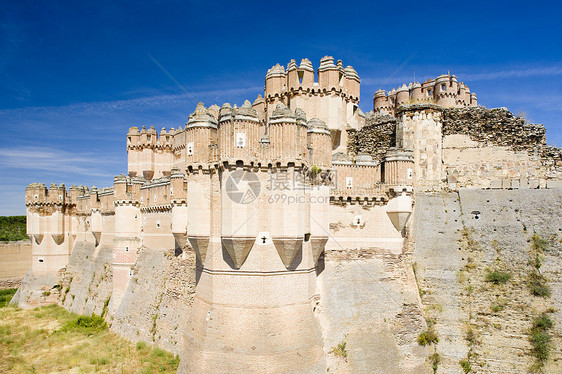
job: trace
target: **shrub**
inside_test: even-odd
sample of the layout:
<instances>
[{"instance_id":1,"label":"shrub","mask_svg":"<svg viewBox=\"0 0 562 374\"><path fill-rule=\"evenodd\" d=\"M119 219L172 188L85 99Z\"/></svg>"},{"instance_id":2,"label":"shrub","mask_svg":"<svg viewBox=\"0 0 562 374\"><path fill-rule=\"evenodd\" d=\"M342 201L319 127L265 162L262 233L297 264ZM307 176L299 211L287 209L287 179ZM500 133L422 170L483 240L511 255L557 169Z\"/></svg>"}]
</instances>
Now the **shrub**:
<instances>
[{"instance_id":1,"label":"shrub","mask_svg":"<svg viewBox=\"0 0 562 374\"><path fill-rule=\"evenodd\" d=\"M26 216L0 216L0 241L15 241L28 239L26 232Z\"/></svg>"},{"instance_id":2,"label":"shrub","mask_svg":"<svg viewBox=\"0 0 562 374\"><path fill-rule=\"evenodd\" d=\"M535 318L533 322L533 330L544 331L548 330L552 328L554 324L552 320L547 313L543 313L540 317Z\"/></svg>"},{"instance_id":3,"label":"shrub","mask_svg":"<svg viewBox=\"0 0 562 374\"><path fill-rule=\"evenodd\" d=\"M87 334L92 334L96 332L107 330L107 324L103 318L94 314L90 316L80 316L76 319L68 322L63 326L63 331L78 331Z\"/></svg>"},{"instance_id":4,"label":"shrub","mask_svg":"<svg viewBox=\"0 0 562 374\"><path fill-rule=\"evenodd\" d=\"M438 344L439 340L437 333L431 328L430 329L423 331L419 334L417 339L418 343L422 346L425 346L433 344Z\"/></svg>"},{"instance_id":5,"label":"shrub","mask_svg":"<svg viewBox=\"0 0 562 374\"><path fill-rule=\"evenodd\" d=\"M136 343L136 349L140 351L141 350L143 350L147 348L147 344L143 341L140 341Z\"/></svg>"},{"instance_id":6,"label":"shrub","mask_svg":"<svg viewBox=\"0 0 562 374\"><path fill-rule=\"evenodd\" d=\"M551 337L547 333L540 331L536 331L531 334L531 342L533 346L533 352L535 356L538 360L542 362L546 361L549 357L550 353L550 347Z\"/></svg>"},{"instance_id":7,"label":"shrub","mask_svg":"<svg viewBox=\"0 0 562 374\"><path fill-rule=\"evenodd\" d=\"M496 270L492 270L494 271L488 271L486 275L486 281L489 282L493 283L497 285L506 283L511 279L512 275L511 273L507 272L503 272Z\"/></svg>"},{"instance_id":8,"label":"shrub","mask_svg":"<svg viewBox=\"0 0 562 374\"><path fill-rule=\"evenodd\" d=\"M529 277L528 285L531 292L534 296L545 297L550 297L551 293L550 289L546 283L544 277L537 272L532 272Z\"/></svg>"},{"instance_id":9,"label":"shrub","mask_svg":"<svg viewBox=\"0 0 562 374\"><path fill-rule=\"evenodd\" d=\"M3 289L5 290L0 290L0 308L7 306L13 297L17 290L18 289Z\"/></svg>"}]
</instances>

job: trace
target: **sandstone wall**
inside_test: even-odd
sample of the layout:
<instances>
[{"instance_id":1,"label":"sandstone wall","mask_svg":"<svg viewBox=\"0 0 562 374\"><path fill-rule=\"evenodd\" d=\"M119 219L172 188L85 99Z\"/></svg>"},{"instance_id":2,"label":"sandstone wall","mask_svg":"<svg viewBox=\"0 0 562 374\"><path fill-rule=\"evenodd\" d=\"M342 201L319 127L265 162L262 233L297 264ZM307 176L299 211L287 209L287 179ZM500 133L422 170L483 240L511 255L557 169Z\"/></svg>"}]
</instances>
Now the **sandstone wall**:
<instances>
[{"instance_id":1,"label":"sandstone wall","mask_svg":"<svg viewBox=\"0 0 562 374\"><path fill-rule=\"evenodd\" d=\"M151 344L155 344L176 354L180 354L183 320L188 314L196 282L195 265L195 255L193 251L177 249L157 249L141 248L138 259L132 270L133 275L121 303L115 306L111 305L112 279L112 247L104 247L96 248L91 244L79 241L74 248L70 262L62 276L59 304L73 312L87 315L93 313L105 316L113 330L133 341L144 341ZM108 313L109 310L116 310L115 313Z\"/></svg>"},{"instance_id":2,"label":"sandstone wall","mask_svg":"<svg viewBox=\"0 0 562 374\"><path fill-rule=\"evenodd\" d=\"M31 266L31 244L29 240L22 240L24 241L10 242L0 242L0 288L7 287L17 287Z\"/></svg>"},{"instance_id":3,"label":"sandstone wall","mask_svg":"<svg viewBox=\"0 0 562 374\"><path fill-rule=\"evenodd\" d=\"M319 303L315 311L322 326L324 341L324 348L330 373L378 373L382 374L427 373L432 372L427 358L430 350L417 344L417 335L427 326L421 315L418 293L410 261L410 254L393 254L388 251L365 246L365 249L341 251L327 251L319 263L318 280ZM337 346L344 343L347 354L347 362L331 351Z\"/></svg>"},{"instance_id":4,"label":"sandstone wall","mask_svg":"<svg viewBox=\"0 0 562 374\"><path fill-rule=\"evenodd\" d=\"M434 321L440 340L435 349L442 357L438 372L463 373L458 361L469 358L474 373L526 373L534 362L529 337L532 320L550 308L556 310L551 316L555 322L552 345L554 349L544 371L550 373L561 372L562 342L559 335L562 330L562 285L560 281L562 241L562 190L472 190L464 189L456 193L417 194L414 225L415 245L414 257L425 317ZM550 243L542 256L542 271L553 294L547 298L533 296L529 288L529 276L533 268L532 236L534 231ZM506 284L495 285L486 281L486 273L495 270L508 272L513 275Z\"/></svg>"}]
</instances>

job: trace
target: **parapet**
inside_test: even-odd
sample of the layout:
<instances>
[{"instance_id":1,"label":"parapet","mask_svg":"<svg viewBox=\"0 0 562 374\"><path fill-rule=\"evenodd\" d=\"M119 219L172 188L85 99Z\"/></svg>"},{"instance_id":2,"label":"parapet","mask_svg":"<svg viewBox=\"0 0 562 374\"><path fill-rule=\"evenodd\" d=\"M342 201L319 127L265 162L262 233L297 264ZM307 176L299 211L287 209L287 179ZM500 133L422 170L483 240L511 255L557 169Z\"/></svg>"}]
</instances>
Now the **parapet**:
<instances>
[{"instance_id":1,"label":"parapet","mask_svg":"<svg viewBox=\"0 0 562 374\"><path fill-rule=\"evenodd\" d=\"M267 101L271 101L275 98L281 98L288 94L293 95L303 92L310 94L324 94L328 92L335 92L348 98L354 103L358 103L360 95L360 79L356 71L350 66L344 67L340 59L334 65L334 58L330 56L325 56L320 61L320 65L317 71L318 82L314 78L314 70L311 62L307 59L302 59L298 67L294 59L287 64L287 71L282 65L277 64L268 70L265 81L265 97Z\"/></svg>"},{"instance_id":2,"label":"parapet","mask_svg":"<svg viewBox=\"0 0 562 374\"><path fill-rule=\"evenodd\" d=\"M407 87L404 83L400 88L391 90L387 93L383 90L376 91L373 97L374 112L378 114L387 114L394 115L398 106L422 103L433 103L445 108L470 107L477 107L477 99L476 94L470 92L469 88L462 82L458 83L457 79L455 75L446 74L438 76L436 79L430 79L422 83L412 82Z\"/></svg>"}]
</instances>

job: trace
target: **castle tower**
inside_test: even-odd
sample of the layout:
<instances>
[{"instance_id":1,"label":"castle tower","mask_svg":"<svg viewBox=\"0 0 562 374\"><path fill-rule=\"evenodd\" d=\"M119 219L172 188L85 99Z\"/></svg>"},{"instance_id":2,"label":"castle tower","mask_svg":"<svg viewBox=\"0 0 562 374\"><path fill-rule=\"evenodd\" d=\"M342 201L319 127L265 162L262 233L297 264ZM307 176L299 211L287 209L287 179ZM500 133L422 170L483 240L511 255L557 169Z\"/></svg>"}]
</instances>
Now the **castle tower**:
<instances>
[{"instance_id":1,"label":"castle tower","mask_svg":"<svg viewBox=\"0 0 562 374\"><path fill-rule=\"evenodd\" d=\"M239 160L244 160L249 163L253 161L257 162L259 154L258 143L261 131L259 119L256 110L252 108L250 102L246 100L242 107L233 109L229 104L224 104L220 111L219 118L218 143L221 161L235 164Z\"/></svg>"},{"instance_id":2,"label":"castle tower","mask_svg":"<svg viewBox=\"0 0 562 374\"><path fill-rule=\"evenodd\" d=\"M332 159L331 150L331 135L329 130L324 122L316 118L311 118L308 122L308 130L309 148L311 156L311 165L323 169L330 168Z\"/></svg>"},{"instance_id":3,"label":"castle tower","mask_svg":"<svg viewBox=\"0 0 562 374\"><path fill-rule=\"evenodd\" d=\"M304 161L307 157L307 132L308 128L304 119L296 117L291 110L283 104L278 104L275 110L270 117L269 126L269 137L271 153L271 160L274 164L279 162L282 163Z\"/></svg>"},{"instance_id":4,"label":"castle tower","mask_svg":"<svg viewBox=\"0 0 562 374\"><path fill-rule=\"evenodd\" d=\"M142 244L141 233L141 215L139 202L140 190L143 181L138 179L130 179L123 175L114 177L115 211L114 223L115 229L115 235L112 242L113 250L113 261L112 265L113 275L113 288L110 309L114 311L118 308L129 283L131 276L132 269L136 262L138 256L138 252Z\"/></svg>"},{"instance_id":5,"label":"castle tower","mask_svg":"<svg viewBox=\"0 0 562 374\"><path fill-rule=\"evenodd\" d=\"M425 104L414 107L409 106L401 107L397 113L396 142L397 147L413 151L414 165L414 186L420 190L431 190L438 189L443 176L442 163L442 110L439 106L432 104ZM390 181L394 180L393 177L389 176Z\"/></svg>"},{"instance_id":6,"label":"castle tower","mask_svg":"<svg viewBox=\"0 0 562 374\"><path fill-rule=\"evenodd\" d=\"M72 221L70 216L73 204L66 194L66 188L62 183L59 187L53 183L48 189L42 184L31 184L26 189L26 196L27 232L32 240L32 261L31 272L38 274L55 274L67 264L72 249L71 245L73 242L71 238Z\"/></svg>"},{"instance_id":7,"label":"castle tower","mask_svg":"<svg viewBox=\"0 0 562 374\"><path fill-rule=\"evenodd\" d=\"M197 167L198 165L205 164L209 161L210 152L209 147L212 144L216 144L217 134L217 121L205 108L202 103L199 103L196 108L194 113L190 115L185 129L186 145L186 162L187 166Z\"/></svg>"},{"instance_id":8,"label":"castle tower","mask_svg":"<svg viewBox=\"0 0 562 374\"><path fill-rule=\"evenodd\" d=\"M140 168L140 155L141 151L140 142L140 133L137 127L131 127L127 134L127 144L128 166L128 175L132 177L139 175L142 175L142 171Z\"/></svg>"}]
</instances>

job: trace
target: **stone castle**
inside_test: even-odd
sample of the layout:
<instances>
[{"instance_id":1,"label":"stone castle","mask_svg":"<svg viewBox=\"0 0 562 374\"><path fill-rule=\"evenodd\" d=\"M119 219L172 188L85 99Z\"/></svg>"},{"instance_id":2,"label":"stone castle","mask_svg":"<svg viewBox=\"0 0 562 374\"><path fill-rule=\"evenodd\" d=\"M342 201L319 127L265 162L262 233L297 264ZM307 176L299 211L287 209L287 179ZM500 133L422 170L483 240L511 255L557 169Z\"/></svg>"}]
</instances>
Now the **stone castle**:
<instances>
[{"instance_id":1,"label":"stone castle","mask_svg":"<svg viewBox=\"0 0 562 374\"><path fill-rule=\"evenodd\" d=\"M193 253L194 291L185 316L173 333L181 359L180 372L207 373L230 372L315 373L326 372L328 351L335 341L325 329L330 325L330 303L322 299L328 255L353 256L363 252L400 259L408 248L415 193L477 189L542 189L560 186L560 151L547 145L543 126L526 124L503 109L478 108L476 95L453 75L443 75L423 83L412 83L386 93L380 89L374 94L373 111L365 114L359 109L360 79L355 69L329 57L323 57L316 72L307 58L298 65L291 59L286 69L278 64L266 72L264 95L241 106L198 104L184 127L160 130L131 127L126 136L129 174L116 176L112 187L104 189L36 183L26 188L28 233L32 239L33 260L27 287L25 279L17 297L21 306L50 301L41 299L38 279L59 279L72 265L79 247L94 258L108 250L108 319L124 313L138 278L140 256L147 250L171 251L177 256ZM401 372L427 372L426 352L409 343L402 348ZM400 292L405 306L420 304L410 272ZM372 305L372 318L376 318L378 306ZM57 302L69 306L66 296Z\"/></svg>"}]
</instances>

